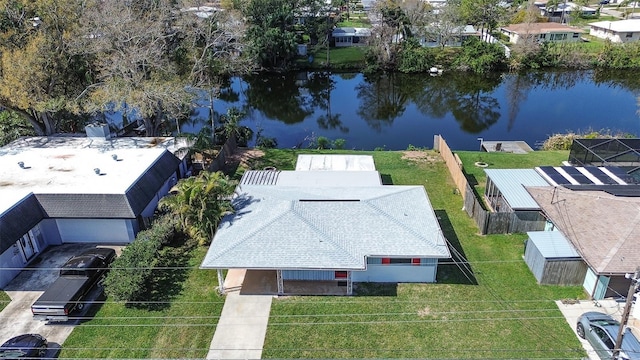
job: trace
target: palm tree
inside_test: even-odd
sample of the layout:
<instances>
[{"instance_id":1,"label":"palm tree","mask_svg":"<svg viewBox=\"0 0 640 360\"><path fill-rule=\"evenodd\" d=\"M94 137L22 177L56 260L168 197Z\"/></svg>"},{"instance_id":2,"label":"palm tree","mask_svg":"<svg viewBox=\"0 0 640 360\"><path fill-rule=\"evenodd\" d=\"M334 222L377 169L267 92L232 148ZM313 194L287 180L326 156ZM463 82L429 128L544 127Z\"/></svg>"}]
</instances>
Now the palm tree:
<instances>
[{"instance_id":1,"label":"palm tree","mask_svg":"<svg viewBox=\"0 0 640 360\"><path fill-rule=\"evenodd\" d=\"M235 189L235 182L220 172L213 173L204 171L197 176L180 180L172 190L173 194L165 197L159 203L160 209L165 210L172 214L178 219L181 230L200 244L206 244L210 242L220 221L225 214L234 211L229 200Z\"/></svg>"}]
</instances>

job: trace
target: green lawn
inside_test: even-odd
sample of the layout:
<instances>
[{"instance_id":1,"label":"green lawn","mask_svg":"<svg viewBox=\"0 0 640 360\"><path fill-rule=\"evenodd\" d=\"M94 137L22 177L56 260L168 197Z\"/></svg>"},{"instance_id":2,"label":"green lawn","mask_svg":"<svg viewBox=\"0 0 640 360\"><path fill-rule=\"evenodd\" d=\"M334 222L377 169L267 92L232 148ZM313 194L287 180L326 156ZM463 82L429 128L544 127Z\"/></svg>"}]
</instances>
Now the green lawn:
<instances>
[{"instance_id":1,"label":"green lawn","mask_svg":"<svg viewBox=\"0 0 640 360\"><path fill-rule=\"evenodd\" d=\"M11 301L9 297L4 291L0 291L0 311L6 307L9 303Z\"/></svg>"},{"instance_id":2,"label":"green lawn","mask_svg":"<svg viewBox=\"0 0 640 360\"><path fill-rule=\"evenodd\" d=\"M467 358L580 358L585 355L580 344L553 301L559 299L584 297L581 287L539 286L522 259L524 235L503 235L479 236L475 226L462 209L462 199L456 192L444 165L436 152L425 152L426 158L419 161L402 160L400 152L372 152L378 169L386 181L396 184L423 184L427 190L446 237L469 260L471 272L463 272L454 264L439 265L438 284L401 284L397 286L367 288L368 296L342 297L288 297L274 300L263 355L269 358L358 358L362 357ZM559 154L513 155L495 156L483 153L483 159L496 167L531 162L560 159Z\"/></svg>"},{"instance_id":3,"label":"green lawn","mask_svg":"<svg viewBox=\"0 0 640 360\"><path fill-rule=\"evenodd\" d=\"M108 301L98 310L93 319L77 326L62 347L60 358L202 358L206 356L225 299L216 292L217 280L215 271L198 269L207 249L202 247L195 250L183 265L189 270L175 270L167 274L167 278L174 280L173 286L164 288L165 293L174 294L163 301L149 304L152 309L140 307L127 307L122 304Z\"/></svg>"},{"instance_id":4,"label":"green lawn","mask_svg":"<svg viewBox=\"0 0 640 360\"><path fill-rule=\"evenodd\" d=\"M495 152L455 151L465 166L463 167L469 183L476 188L478 194L483 194L485 189L486 181L486 176L483 168L474 166L474 162L484 162L490 165L486 168L532 168L543 165L560 166L562 162L568 159L569 151L536 151L526 154L515 154Z\"/></svg>"},{"instance_id":5,"label":"green lawn","mask_svg":"<svg viewBox=\"0 0 640 360\"><path fill-rule=\"evenodd\" d=\"M332 67L337 68L358 68L364 66L364 58L366 47L358 46L351 47L346 47L330 48L329 53L329 61ZM312 68L325 68L327 61L327 54L326 49L319 49L311 53L314 58L313 62L311 65Z\"/></svg>"}]
</instances>

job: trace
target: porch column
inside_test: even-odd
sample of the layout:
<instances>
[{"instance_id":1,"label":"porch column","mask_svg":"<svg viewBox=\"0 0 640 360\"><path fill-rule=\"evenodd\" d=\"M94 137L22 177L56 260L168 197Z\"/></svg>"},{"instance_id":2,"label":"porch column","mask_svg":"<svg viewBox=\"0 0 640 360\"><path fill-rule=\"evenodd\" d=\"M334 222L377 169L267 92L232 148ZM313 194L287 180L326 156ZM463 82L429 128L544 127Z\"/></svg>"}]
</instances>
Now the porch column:
<instances>
[{"instance_id":1,"label":"porch column","mask_svg":"<svg viewBox=\"0 0 640 360\"><path fill-rule=\"evenodd\" d=\"M351 275L352 273L351 271L347 271L347 295L352 295L353 291L353 284Z\"/></svg>"},{"instance_id":2,"label":"porch column","mask_svg":"<svg viewBox=\"0 0 640 360\"><path fill-rule=\"evenodd\" d=\"M277 281L278 295L283 295L284 293L284 287L283 283L282 270L276 270L277 274Z\"/></svg>"},{"instance_id":3,"label":"porch column","mask_svg":"<svg viewBox=\"0 0 640 360\"><path fill-rule=\"evenodd\" d=\"M217 269L218 286L218 290L220 294L224 294L225 293L224 284L224 277L222 269Z\"/></svg>"}]
</instances>

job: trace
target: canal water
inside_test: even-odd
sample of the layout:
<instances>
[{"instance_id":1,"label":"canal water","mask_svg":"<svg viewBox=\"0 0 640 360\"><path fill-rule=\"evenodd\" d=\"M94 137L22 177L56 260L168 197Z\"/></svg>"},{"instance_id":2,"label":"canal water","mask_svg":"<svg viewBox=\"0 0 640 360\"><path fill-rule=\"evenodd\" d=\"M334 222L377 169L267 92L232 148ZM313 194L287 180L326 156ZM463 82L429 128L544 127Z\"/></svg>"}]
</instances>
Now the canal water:
<instances>
[{"instance_id":1,"label":"canal water","mask_svg":"<svg viewBox=\"0 0 640 360\"><path fill-rule=\"evenodd\" d=\"M640 78L630 72L567 71L548 72L500 73L481 75L462 73L445 73L438 77L425 74L385 74L368 76L358 73L340 73L306 72L271 75L258 75L230 79L213 103L214 112L219 115L231 107L241 108L247 114L240 123L267 137L276 138L279 148L306 147L314 139L322 136L331 140L345 139L345 148L369 150L378 149L399 150L411 147L433 147L433 134L441 134L454 150L478 150L481 137L486 141L524 140L535 149L549 136L555 133L602 130L640 135L640 117L639 112ZM209 112L210 102L203 97L200 106L188 122L180 125L181 132L195 133L205 124L210 124Z\"/></svg>"}]
</instances>

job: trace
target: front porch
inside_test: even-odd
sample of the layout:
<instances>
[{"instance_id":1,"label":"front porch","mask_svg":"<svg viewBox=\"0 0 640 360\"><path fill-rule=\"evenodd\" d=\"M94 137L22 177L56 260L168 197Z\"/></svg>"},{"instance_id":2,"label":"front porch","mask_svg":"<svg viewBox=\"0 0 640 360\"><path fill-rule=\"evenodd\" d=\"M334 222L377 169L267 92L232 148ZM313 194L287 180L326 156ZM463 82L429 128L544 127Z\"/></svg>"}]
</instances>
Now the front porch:
<instances>
[{"instance_id":1,"label":"front porch","mask_svg":"<svg viewBox=\"0 0 640 360\"><path fill-rule=\"evenodd\" d=\"M291 296L300 295L314 296L337 295L349 295L348 290L347 281L318 281L282 280L282 291L278 292L278 281L277 270L261 270L229 269L224 280L223 285L220 290L223 294L232 291L239 291L241 295L287 295ZM221 270L218 275L221 279Z\"/></svg>"}]
</instances>

